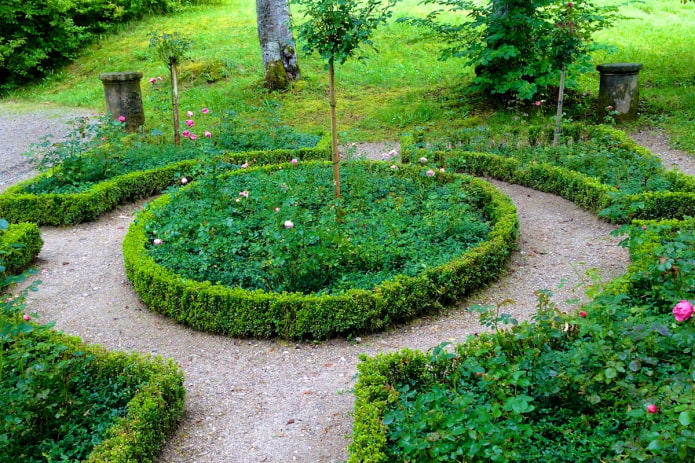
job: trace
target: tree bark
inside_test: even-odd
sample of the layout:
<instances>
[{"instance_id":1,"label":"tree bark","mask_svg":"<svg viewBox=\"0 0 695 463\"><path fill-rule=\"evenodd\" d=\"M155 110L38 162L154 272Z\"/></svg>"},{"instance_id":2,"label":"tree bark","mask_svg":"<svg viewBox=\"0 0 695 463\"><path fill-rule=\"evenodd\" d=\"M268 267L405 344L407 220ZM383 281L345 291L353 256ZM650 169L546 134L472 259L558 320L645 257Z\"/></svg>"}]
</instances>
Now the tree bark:
<instances>
[{"instance_id":1,"label":"tree bark","mask_svg":"<svg viewBox=\"0 0 695 463\"><path fill-rule=\"evenodd\" d=\"M564 96L565 78L566 68L564 64L561 70L560 79L558 99L557 108L556 119L556 123L553 140L552 146L558 146L559 142L562 131L562 116L563 112Z\"/></svg>"},{"instance_id":2,"label":"tree bark","mask_svg":"<svg viewBox=\"0 0 695 463\"><path fill-rule=\"evenodd\" d=\"M264 67L265 81L265 87L271 90L281 90L287 88L290 82L299 79L300 75L295 44L292 32L290 28L291 22L291 17L289 5L289 0L256 0L258 36L261 48Z\"/></svg>"},{"instance_id":3,"label":"tree bark","mask_svg":"<svg viewBox=\"0 0 695 463\"><path fill-rule=\"evenodd\" d=\"M174 145L180 145L179 120L179 106L178 83L178 77L177 66L176 62L170 63L170 74L172 86L172 100Z\"/></svg>"}]
</instances>

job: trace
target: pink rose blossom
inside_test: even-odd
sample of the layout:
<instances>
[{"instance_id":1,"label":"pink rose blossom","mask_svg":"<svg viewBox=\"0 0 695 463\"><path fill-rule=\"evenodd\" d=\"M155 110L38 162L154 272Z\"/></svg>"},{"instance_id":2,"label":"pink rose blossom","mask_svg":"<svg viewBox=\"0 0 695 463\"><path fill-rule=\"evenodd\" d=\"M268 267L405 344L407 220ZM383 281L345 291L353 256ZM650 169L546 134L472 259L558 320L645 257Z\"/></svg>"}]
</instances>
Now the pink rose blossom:
<instances>
[{"instance_id":1,"label":"pink rose blossom","mask_svg":"<svg viewBox=\"0 0 695 463\"><path fill-rule=\"evenodd\" d=\"M573 4L574 3L571 2L567 3L567 7L570 8L574 7L573 6Z\"/></svg>"},{"instance_id":2,"label":"pink rose blossom","mask_svg":"<svg viewBox=\"0 0 695 463\"><path fill-rule=\"evenodd\" d=\"M187 111L187 115L189 118L193 117L193 112L191 111Z\"/></svg>"},{"instance_id":3,"label":"pink rose blossom","mask_svg":"<svg viewBox=\"0 0 695 463\"><path fill-rule=\"evenodd\" d=\"M290 162L291 164L296 165L298 162L299 161L295 158L293 158Z\"/></svg>"},{"instance_id":4,"label":"pink rose blossom","mask_svg":"<svg viewBox=\"0 0 695 463\"><path fill-rule=\"evenodd\" d=\"M419 160L419 162L423 164L428 162L427 158L425 157L421 157Z\"/></svg>"},{"instance_id":5,"label":"pink rose blossom","mask_svg":"<svg viewBox=\"0 0 695 463\"><path fill-rule=\"evenodd\" d=\"M193 127L194 125L194 121L191 119L187 119L185 122L185 124L189 127Z\"/></svg>"},{"instance_id":6,"label":"pink rose blossom","mask_svg":"<svg viewBox=\"0 0 695 463\"><path fill-rule=\"evenodd\" d=\"M195 140L197 139L197 135L192 133L190 134L190 138L191 140Z\"/></svg>"},{"instance_id":7,"label":"pink rose blossom","mask_svg":"<svg viewBox=\"0 0 695 463\"><path fill-rule=\"evenodd\" d=\"M288 229L290 229L294 227L294 225L292 221L288 220L284 222L284 227Z\"/></svg>"},{"instance_id":8,"label":"pink rose blossom","mask_svg":"<svg viewBox=\"0 0 695 463\"><path fill-rule=\"evenodd\" d=\"M163 79L160 75L159 77L158 75L157 80L162 81L163 81Z\"/></svg>"},{"instance_id":9,"label":"pink rose blossom","mask_svg":"<svg viewBox=\"0 0 695 463\"><path fill-rule=\"evenodd\" d=\"M248 166L248 165L246 162L240 165L242 166L239 166L243 169L247 168Z\"/></svg>"},{"instance_id":10,"label":"pink rose blossom","mask_svg":"<svg viewBox=\"0 0 695 463\"><path fill-rule=\"evenodd\" d=\"M119 115L118 121L122 123L126 121L126 120L125 116L121 115L120 117Z\"/></svg>"},{"instance_id":11,"label":"pink rose blossom","mask_svg":"<svg viewBox=\"0 0 695 463\"><path fill-rule=\"evenodd\" d=\"M206 131L205 130L204 135L207 138L211 138L212 134L210 133L212 132Z\"/></svg>"},{"instance_id":12,"label":"pink rose blossom","mask_svg":"<svg viewBox=\"0 0 695 463\"><path fill-rule=\"evenodd\" d=\"M426 176L431 177L435 176L435 172L431 169L426 172Z\"/></svg>"},{"instance_id":13,"label":"pink rose blossom","mask_svg":"<svg viewBox=\"0 0 695 463\"><path fill-rule=\"evenodd\" d=\"M445 168L440 168L439 171L443 173L447 171L446 170Z\"/></svg>"},{"instance_id":14,"label":"pink rose blossom","mask_svg":"<svg viewBox=\"0 0 695 463\"><path fill-rule=\"evenodd\" d=\"M211 111L207 108L204 108L200 111L204 114L207 114Z\"/></svg>"},{"instance_id":15,"label":"pink rose blossom","mask_svg":"<svg viewBox=\"0 0 695 463\"><path fill-rule=\"evenodd\" d=\"M30 321L31 319L31 317L29 315L25 314L24 313L23 318L26 321Z\"/></svg>"},{"instance_id":16,"label":"pink rose blossom","mask_svg":"<svg viewBox=\"0 0 695 463\"><path fill-rule=\"evenodd\" d=\"M188 138L191 134L191 132L187 130L185 130L182 132L182 136Z\"/></svg>"},{"instance_id":17,"label":"pink rose blossom","mask_svg":"<svg viewBox=\"0 0 695 463\"><path fill-rule=\"evenodd\" d=\"M659 409L656 405L652 404L648 404L646 408L648 412L648 413L653 414L658 413Z\"/></svg>"},{"instance_id":18,"label":"pink rose blossom","mask_svg":"<svg viewBox=\"0 0 695 463\"><path fill-rule=\"evenodd\" d=\"M394 164L395 165L391 165L390 168L393 170L397 170L398 168L398 166Z\"/></svg>"},{"instance_id":19,"label":"pink rose blossom","mask_svg":"<svg viewBox=\"0 0 695 463\"><path fill-rule=\"evenodd\" d=\"M162 239L156 238L158 239L154 239L153 242L154 245L161 245L163 243Z\"/></svg>"},{"instance_id":20,"label":"pink rose blossom","mask_svg":"<svg viewBox=\"0 0 695 463\"><path fill-rule=\"evenodd\" d=\"M677 322L682 322L690 318L695 310L690 302L686 300L682 300L674 306L673 310L673 314Z\"/></svg>"},{"instance_id":21,"label":"pink rose blossom","mask_svg":"<svg viewBox=\"0 0 695 463\"><path fill-rule=\"evenodd\" d=\"M149 81L151 84L155 84L157 81L157 79L153 77L149 79Z\"/></svg>"},{"instance_id":22,"label":"pink rose blossom","mask_svg":"<svg viewBox=\"0 0 695 463\"><path fill-rule=\"evenodd\" d=\"M280 208L279 207L275 207L274 209L274 213L275 211L276 213L280 211Z\"/></svg>"},{"instance_id":23,"label":"pink rose blossom","mask_svg":"<svg viewBox=\"0 0 695 463\"><path fill-rule=\"evenodd\" d=\"M613 106L609 106L608 105L607 110L612 111L613 111L614 107L613 109Z\"/></svg>"},{"instance_id":24,"label":"pink rose blossom","mask_svg":"<svg viewBox=\"0 0 695 463\"><path fill-rule=\"evenodd\" d=\"M582 310L582 311L579 312L579 316L582 318L586 318L587 316L587 312Z\"/></svg>"},{"instance_id":25,"label":"pink rose blossom","mask_svg":"<svg viewBox=\"0 0 695 463\"><path fill-rule=\"evenodd\" d=\"M537 106L540 106L542 104L541 101L535 101L535 103L533 103Z\"/></svg>"},{"instance_id":26,"label":"pink rose blossom","mask_svg":"<svg viewBox=\"0 0 695 463\"><path fill-rule=\"evenodd\" d=\"M249 195L249 191L245 190L240 192L239 191L239 196L246 197L250 196Z\"/></svg>"}]
</instances>

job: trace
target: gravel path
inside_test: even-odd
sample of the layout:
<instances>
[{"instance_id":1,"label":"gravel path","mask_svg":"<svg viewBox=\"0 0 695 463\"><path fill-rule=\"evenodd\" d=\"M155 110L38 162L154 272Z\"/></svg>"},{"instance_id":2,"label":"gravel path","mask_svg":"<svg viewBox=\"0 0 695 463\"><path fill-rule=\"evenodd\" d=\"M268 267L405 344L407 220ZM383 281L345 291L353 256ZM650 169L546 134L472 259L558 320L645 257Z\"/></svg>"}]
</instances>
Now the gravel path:
<instances>
[{"instance_id":1,"label":"gravel path","mask_svg":"<svg viewBox=\"0 0 695 463\"><path fill-rule=\"evenodd\" d=\"M354 377L359 355L408 348L427 349L446 341L459 342L482 328L464 308L477 303L497 303L514 300L503 310L522 320L534 313L536 289L553 290L559 303L580 294L571 290L583 282L585 269L598 268L605 281L624 273L629 256L608 233L614 228L562 198L513 185L492 181L516 203L521 223L520 249L514 256L510 271L497 282L473 296L460 307L438 316L421 319L386 333L364 336L355 343L340 339L317 344L297 344L274 340L261 341L220 337L192 331L144 308L125 277L121 252L122 239L140 203L128 205L101 217L98 221L69 228L42 228L45 244L37 262L43 284L28 302L30 310L38 313L43 321L55 320L57 328L112 349L151 353L175 359L185 372L188 393L184 420L157 460L162 463L329 462L345 461L351 431ZM28 127L36 134L42 132L41 114L25 114L0 118L0 125L6 128L2 139L25 143L27 137L17 134ZM681 170L695 174L695 159L682 152ZM0 185L17 181L13 171L7 179L4 166L0 176ZM0 151L2 166L12 165L7 152ZM568 280L561 290L556 287L564 280Z\"/></svg>"}]
</instances>

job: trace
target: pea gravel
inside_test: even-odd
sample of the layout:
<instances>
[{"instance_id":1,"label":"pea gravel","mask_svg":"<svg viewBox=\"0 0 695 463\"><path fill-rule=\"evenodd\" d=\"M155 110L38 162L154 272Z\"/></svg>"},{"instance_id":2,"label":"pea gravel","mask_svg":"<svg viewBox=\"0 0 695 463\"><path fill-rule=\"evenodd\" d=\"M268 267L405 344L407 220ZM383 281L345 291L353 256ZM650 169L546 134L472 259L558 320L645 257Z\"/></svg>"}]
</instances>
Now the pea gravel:
<instances>
[{"instance_id":1,"label":"pea gravel","mask_svg":"<svg viewBox=\"0 0 695 463\"><path fill-rule=\"evenodd\" d=\"M135 213L145 202L126 205L92 223L64 228L42 227L45 244L36 264L41 282L40 290L29 297L28 310L37 313L41 321L56 321L56 328L114 350L135 351L174 359L185 371L187 394L185 417L157 460L161 463L345 462L352 424L353 394L358 356L405 348L428 349L444 342L461 342L471 334L482 330L475 317L464 309L476 303L504 303L504 311L521 320L532 316L536 303L535 290L548 289L555 293L554 300L565 310L577 310L562 301L580 296L586 269L597 268L605 282L625 272L628 255L609 234L614 227L599 220L564 199L519 186L492 181L516 203L522 230L518 249L507 274L457 308L435 317L424 318L382 334L366 335L351 341L336 339L317 344L292 343L276 340L232 339L193 331L147 310L138 299L124 273L120 244ZM0 189L32 174L20 154L31 142L46 133L59 134L66 115L77 115L80 111L45 108L19 112L12 103L0 103L0 166ZM695 163L689 155L672 151L665 144L658 150L680 161L683 170L695 173ZM640 134L640 143L663 142L663 134ZM380 150L394 148L395 144L382 144L370 155L380 157ZM368 153L370 145L360 145L361 150Z\"/></svg>"}]
</instances>

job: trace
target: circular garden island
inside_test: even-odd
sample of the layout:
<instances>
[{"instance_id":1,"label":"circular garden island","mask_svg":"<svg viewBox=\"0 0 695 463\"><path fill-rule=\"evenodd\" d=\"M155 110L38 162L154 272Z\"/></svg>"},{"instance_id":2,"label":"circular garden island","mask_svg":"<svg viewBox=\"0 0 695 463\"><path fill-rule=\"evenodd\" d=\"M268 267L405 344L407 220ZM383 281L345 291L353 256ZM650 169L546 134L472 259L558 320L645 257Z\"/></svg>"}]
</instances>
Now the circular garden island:
<instances>
[{"instance_id":1,"label":"circular garden island","mask_svg":"<svg viewBox=\"0 0 695 463\"><path fill-rule=\"evenodd\" d=\"M329 337L375 331L451 305L498 276L505 267L516 242L518 226L515 207L507 197L483 180L419 166L391 165L379 162L348 162L341 165L342 198L335 199L331 163L295 161L285 164L236 170L216 177L205 178L150 202L132 225L123 244L127 275L146 306L194 328L230 336L321 340Z\"/></svg>"}]
</instances>

